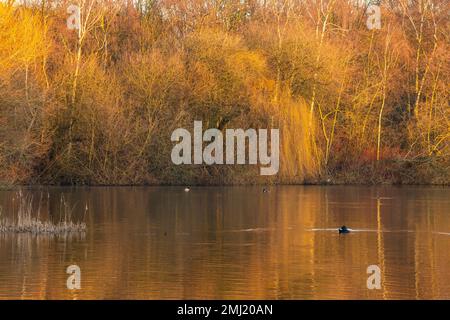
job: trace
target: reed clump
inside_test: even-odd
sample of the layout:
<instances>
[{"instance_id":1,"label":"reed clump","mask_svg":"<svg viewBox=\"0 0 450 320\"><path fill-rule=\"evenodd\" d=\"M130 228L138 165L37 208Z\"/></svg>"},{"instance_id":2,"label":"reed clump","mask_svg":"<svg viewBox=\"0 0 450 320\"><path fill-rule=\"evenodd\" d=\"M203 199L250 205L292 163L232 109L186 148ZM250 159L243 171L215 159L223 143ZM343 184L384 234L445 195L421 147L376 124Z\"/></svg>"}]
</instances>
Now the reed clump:
<instances>
[{"instance_id":1,"label":"reed clump","mask_svg":"<svg viewBox=\"0 0 450 320\"><path fill-rule=\"evenodd\" d=\"M17 197L18 201L18 205L17 210L14 210L12 217L5 217L2 212L2 208L0 206L0 233L25 233L36 234L59 235L64 235L72 233L84 233L87 229L86 223L73 221L72 216L72 208L68 206L63 197L61 198L60 217L59 221L56 223L50 220L44 220L41 216L41 202L39 202L37 212L34 212L33 207L33 197L19 192Z\"/></svg>"}]
</instances>

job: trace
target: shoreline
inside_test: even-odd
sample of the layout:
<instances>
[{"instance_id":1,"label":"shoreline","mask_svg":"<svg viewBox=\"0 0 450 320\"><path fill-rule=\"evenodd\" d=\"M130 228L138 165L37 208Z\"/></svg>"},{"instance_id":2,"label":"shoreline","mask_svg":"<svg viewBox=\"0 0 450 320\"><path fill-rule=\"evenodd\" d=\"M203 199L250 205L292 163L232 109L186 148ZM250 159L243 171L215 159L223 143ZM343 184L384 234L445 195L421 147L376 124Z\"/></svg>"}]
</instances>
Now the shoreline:
<instances>
[{"instance_id":1,"label":"shoreline","mask_svg":"<svg viewBox=\"0 0 450 320\"><path fill-rule=\"evenodd\" d=\"M259 183L241 183L239 184L14 184L8 185L0 184L0 191L21 187L27 188L42 187L50 187L77 188L84 187L95 188L118 187L184 187L186 186L203 188L208 187L261 187L265 186L276 187L289 186L320 187L396 187L450 187L450 183L439 184L435 183L418 183L414 184L404 183L271 183L267 184Z\"/></svg>"}]
</instances>

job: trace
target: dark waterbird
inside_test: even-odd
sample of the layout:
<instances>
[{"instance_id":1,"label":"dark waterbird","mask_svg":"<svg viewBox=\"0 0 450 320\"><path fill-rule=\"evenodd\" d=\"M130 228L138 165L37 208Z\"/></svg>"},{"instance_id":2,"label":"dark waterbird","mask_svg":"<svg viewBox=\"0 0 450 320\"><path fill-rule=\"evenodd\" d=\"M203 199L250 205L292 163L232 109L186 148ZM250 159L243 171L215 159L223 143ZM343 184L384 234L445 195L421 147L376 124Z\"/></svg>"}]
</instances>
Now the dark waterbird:
<instances>
[{"instance_id":1,"label":"dark waterbird","mask_svg":"<svg viewBox=\"0 0 450 320\"><path fill-rule=\"evenodd\" d=\"M344 233L350 233L350 231L345 225L343 226L338 229L339 233L339 234Z\"/></svg>"}]
</instances>

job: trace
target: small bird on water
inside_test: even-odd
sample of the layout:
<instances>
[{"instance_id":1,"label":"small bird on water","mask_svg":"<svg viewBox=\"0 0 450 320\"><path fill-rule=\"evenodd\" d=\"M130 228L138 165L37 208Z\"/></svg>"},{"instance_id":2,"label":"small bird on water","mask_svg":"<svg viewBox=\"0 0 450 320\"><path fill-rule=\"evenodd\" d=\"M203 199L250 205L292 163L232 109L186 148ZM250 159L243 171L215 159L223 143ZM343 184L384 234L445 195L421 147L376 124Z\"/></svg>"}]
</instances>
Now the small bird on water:
<instances>
[{"instance_id":1,"label":"small bird on water","mask_svg":"<svg viewBox=\"0 0 450 320\"><path fill-rule=\"evenodd\" d=\"M268 193L269 192L268 189L264 188L263 189L263 193Z\"/></svg>"},{"instance_id":2,"label":"small bird on water","mask_svg":"<svg viewBox=\"0 0 450 320\"><path fill-rule=\"evenodd\" d=\"M190 190L190 188L189 187L185 187L184 191L187 192L191 191Z\"/></svg>"},{"instance_id":3,"label":"small bird on water","mask_svg":"<svg viewBox=\"0 0 450 320\"><path fill-rule=\"evenodd\" d=\"M350 233L350 230L344 225L338 229L339 233L339 234L344 233Z\"/></svg>"}]
</instances>

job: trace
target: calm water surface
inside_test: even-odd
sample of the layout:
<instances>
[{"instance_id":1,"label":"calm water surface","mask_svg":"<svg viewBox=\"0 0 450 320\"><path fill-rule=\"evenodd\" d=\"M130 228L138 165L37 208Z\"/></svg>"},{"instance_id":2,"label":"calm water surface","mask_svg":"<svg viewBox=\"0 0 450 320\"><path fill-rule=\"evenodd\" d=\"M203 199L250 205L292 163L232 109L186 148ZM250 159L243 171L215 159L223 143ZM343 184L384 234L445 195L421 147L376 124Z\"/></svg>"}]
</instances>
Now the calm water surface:
<instances>
[{"instance_id":1,"label":"calm water surface","mask_svg":"<svg viewBox=\"0 0 450 320\"><path fill-rule=\"evenodd\" d=\"M82 217L87 206L86 220L88 227L87 234L63 237L39 236L24 234L0 234L0 299L260 299L450 299L450 189L437 187L351 187L282 186L271 188L269 193L262 193L261 187L199 187L186 194L181 187L40 188L26 189L38 201L43 194L41 215L54 220L59 218L61 194L73 206L75 219ZM71 291L66 288L66 268L73 263L81 267L81 290ZM382 290L367 290L368 265L378 265L382 272ZM0 204L4 217L13 210L16 191L0 191ZM355 230L351 234L339 235L336 228L343 224Z\"/></svg>"}]
</instances>

